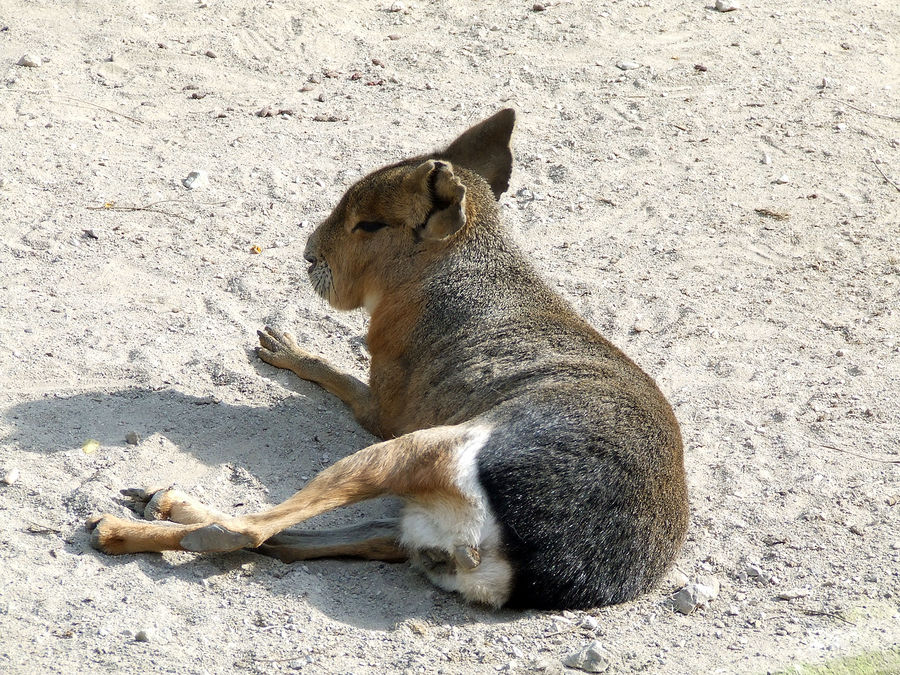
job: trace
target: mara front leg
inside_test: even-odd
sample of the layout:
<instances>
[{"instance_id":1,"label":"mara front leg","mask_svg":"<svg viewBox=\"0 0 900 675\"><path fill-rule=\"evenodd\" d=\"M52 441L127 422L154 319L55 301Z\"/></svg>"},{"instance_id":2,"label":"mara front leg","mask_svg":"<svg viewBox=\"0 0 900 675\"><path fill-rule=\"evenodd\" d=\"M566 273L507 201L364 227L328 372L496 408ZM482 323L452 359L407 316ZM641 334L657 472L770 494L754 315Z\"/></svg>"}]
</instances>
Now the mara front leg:
<instances>
[{"instance_id":1,"label":"mara front leg","mask_svg":"<svg viewBox=\"0 0 900 675\"><path fill-rule=\"evenodd\" d=\"M378 424L378 417L369 386L353 376L339 370L323 359L303 350L291 335L266 326L263 330L257 332L260 344L256 351L262 360L276 367L292 371L300 378L317 383L349 406L360 425L377 437L383 437Z\"/></svg>"}]
</instances>

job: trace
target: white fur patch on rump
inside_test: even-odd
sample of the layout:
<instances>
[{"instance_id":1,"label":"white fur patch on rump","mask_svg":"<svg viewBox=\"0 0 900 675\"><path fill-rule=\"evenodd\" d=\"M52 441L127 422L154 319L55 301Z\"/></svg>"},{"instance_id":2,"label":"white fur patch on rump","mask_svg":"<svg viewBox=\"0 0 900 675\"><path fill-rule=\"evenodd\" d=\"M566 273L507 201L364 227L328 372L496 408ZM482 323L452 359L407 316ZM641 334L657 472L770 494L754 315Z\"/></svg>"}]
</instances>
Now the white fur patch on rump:
<instances>
[{"instance_id":1,"label":"white fur patch on rump","mask_svg":"<svg viewBox=\"0 0 900 675\"><path fill-rule=\"evenodd\" d=\"M452 556L457 546L470 546L479 550L481 563L472 570L458 569L452 573L437 572L422 568L432 582L446 590L458 592L470 601L497 606L502 605L509 596L512 580L512 568L499 551L500 531L478 478L477 456L490 437L491 427L480 425L469 428L463 441L456 449L456 470L455 483L467 501L461 502L457 499L431 499L427 501L408 500L401 521L401 543L411 554L411 560L415 565L418 559L416 552L422 549L439 549Z\"/></svg>"}]
</instances>

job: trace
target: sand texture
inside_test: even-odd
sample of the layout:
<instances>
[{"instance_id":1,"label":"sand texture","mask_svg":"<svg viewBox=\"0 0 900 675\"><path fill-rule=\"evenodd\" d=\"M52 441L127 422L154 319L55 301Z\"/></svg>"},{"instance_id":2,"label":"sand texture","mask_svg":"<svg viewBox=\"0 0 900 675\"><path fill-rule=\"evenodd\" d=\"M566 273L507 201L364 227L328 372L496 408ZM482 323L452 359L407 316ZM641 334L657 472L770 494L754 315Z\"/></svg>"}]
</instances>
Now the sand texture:
<instances>
[{"instance_id":1,"label":"sand texture","mask_svg":"<svg viewBox=\"0 0 900 675\"><path fill-rule=\"evenodd\" d=\"M563 671L562 659L597 640L617 673L762 673L869 652L887 652L900 641L900 12L895 0L745 2L733 12L684 1L526 2L197 1L0 0L0 479L0 584L0 672L469 673ZM302 257L305 239L353 181L381 165L443 145L471 124L508 105L519 112L513 177L500 205L508 224L548 280L598 329L656 378L682 422L692 509L690 532L675 575L662 588L630 604L586 612L490 612L435 589L406 565L332 560L289 565L253 553L104 556L91 548L84 521L101 512L129 514L118 489L174 482L223 510L243 514L286 498L323 467L373 441L335 397L257 359L255 330L267 324L292 331L304 345L364 378L366 315L333 311L311 291ZM719 594L687 616L673 608L673 591L703 577L714 577ZM381 501L326 514L312 525L339 525L397 509Z\"/></svg>"}]
</instances>

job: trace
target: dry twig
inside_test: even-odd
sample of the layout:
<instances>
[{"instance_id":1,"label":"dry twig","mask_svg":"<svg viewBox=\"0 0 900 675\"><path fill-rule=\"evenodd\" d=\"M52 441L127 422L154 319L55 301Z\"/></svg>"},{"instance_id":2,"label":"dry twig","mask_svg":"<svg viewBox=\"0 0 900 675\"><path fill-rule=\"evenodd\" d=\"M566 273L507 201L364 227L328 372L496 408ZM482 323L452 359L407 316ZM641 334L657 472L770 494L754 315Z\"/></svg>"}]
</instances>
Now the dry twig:
<instances>
[{"instance_id":1,"label":"dry twig","mask_svg":"<svg viewBox=\"0 0 900 675\"><path fill-rule=\"evenodd\" d=\"M112 211L121 211L128 212L145 211L159 214L181 219L191 223L191 219L185 216L158 208L154 208L156 204L164 203L171 200L163 200L159 202L155 202L142 206L124 206L116 205L110 202L98 207L85 207L89 210Z\"/></svg>"},{"instance_id":2,"label":"dry twig","mask_svg":"<svg viewBox=\"0 0 900 675\"><path fill-rule=\"evenodd\" d=\"M253 655L249 655L242 660L236 661L232 664L236 667L248 669L259 663L269 663L273 664L280 663L284 663L304 658L305 654L297 654L293 656L281 658L269 658L257 657Z\"/></svg>"},{"instance_id":3,"label":"dry twig","mask_svg":"<svg viewBox=\"0 0 900 675\"><path fill-rule=\"evenodd\" d=\"M866 110L841 99L825 96L821 96L821 98L837 102L859 112L873 116L882 119L884 119L896 122L900 122L900 117L888 115Z\"/></svg>"},{"instance_id":4,"label":"dry twig","mask_svg":"<svg viewBox=\"0 0 900 675\"><path fill-rule=\"evenodd\" d=\"M896 459L885 457L877 457L855 452L853 451L822 443L818 443L821 447L851 455L871 461L890 464L900 464L900 459Z\"/></svg>"},{"instance_id":5,"label":"dry twig","mask_svg":"<svg viewBox=\"0 0 900 675\"><path fill-rule=\"evenodd\" d=\"M138 124L143 124L142 120L114 110L89 101L70 96L64 96L63 98L71 100L81 104L99 109L121 117L125 118Z\"/></svg>"},{"instance_id":6,"label":"dry twig","mask_svg":"<svg viewBox=\"0 0 900 675\"><path fill-rule=\"evenodd\" d=\"M754 211L758 214L762 216L772 218L781 221L787 220L791 217L788 213L771 210L767 208L755 208Z\"/></svg>"},{"instance_id":7,"label":"dry twig","mask_svg":"<svg viewBox=\"0 0 900 675\"><path fill-rule=\"evenodd\" d=\"M824 616L837 619L849 625L856 625L854 622L850 621L842 616L837 612L820 610L806 609L802 609L803 614L810 616Z\"/></svg>"},{"instance_id":8,"label":"dry twig","mask_svg":"<svg viewBox=\"0 0 900 675\"><path fill-rule=\"evenodd\" d=\"M868 153L872 162L875 166L878 171L885 181L900 191L900 186L889 178L882 169L872 154L870 149Z\"/></svg>"}]
</instances>

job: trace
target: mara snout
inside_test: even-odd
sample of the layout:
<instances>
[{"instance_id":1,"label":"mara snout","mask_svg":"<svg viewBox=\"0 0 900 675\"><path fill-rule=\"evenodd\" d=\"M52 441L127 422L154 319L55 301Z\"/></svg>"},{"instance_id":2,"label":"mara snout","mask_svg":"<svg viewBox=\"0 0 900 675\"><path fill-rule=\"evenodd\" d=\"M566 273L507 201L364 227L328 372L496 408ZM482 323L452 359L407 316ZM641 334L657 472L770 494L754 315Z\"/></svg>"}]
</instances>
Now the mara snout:
<instances>
[{"instance_id":1,"label":"mara snout","mask_svg":"<svg viewBox=\"0 0 900 675\"><path fill-rule=\"evenodd\" d=\"M574 312L544 281L506 233L496 201L509 186L515 113L507 108L469 129L446 147L378 169L353 185L310 237L304 253L313 290L338 311L363 307L371 315L367 337L371 360L368 383L344 373L276 327L259 330L259 358L324 387L348 405L361 425L381 440L327 467L289 500L260 513L231 517L177 490L130 490L139 512L150 522L107 515L91 521L93 545L110 554L168 550L223 551L249 547L287 561L339 556L410 562L441 588L457 592L466 600L498 607L583 608L627 601L652 588L670 567L683 542L689 517L680 429L671 408L652 378ZM405 504L401 516L336 530L291 530L296 524L336 507L387 495L399 496Z\"/></svg>"}]
</instances>

